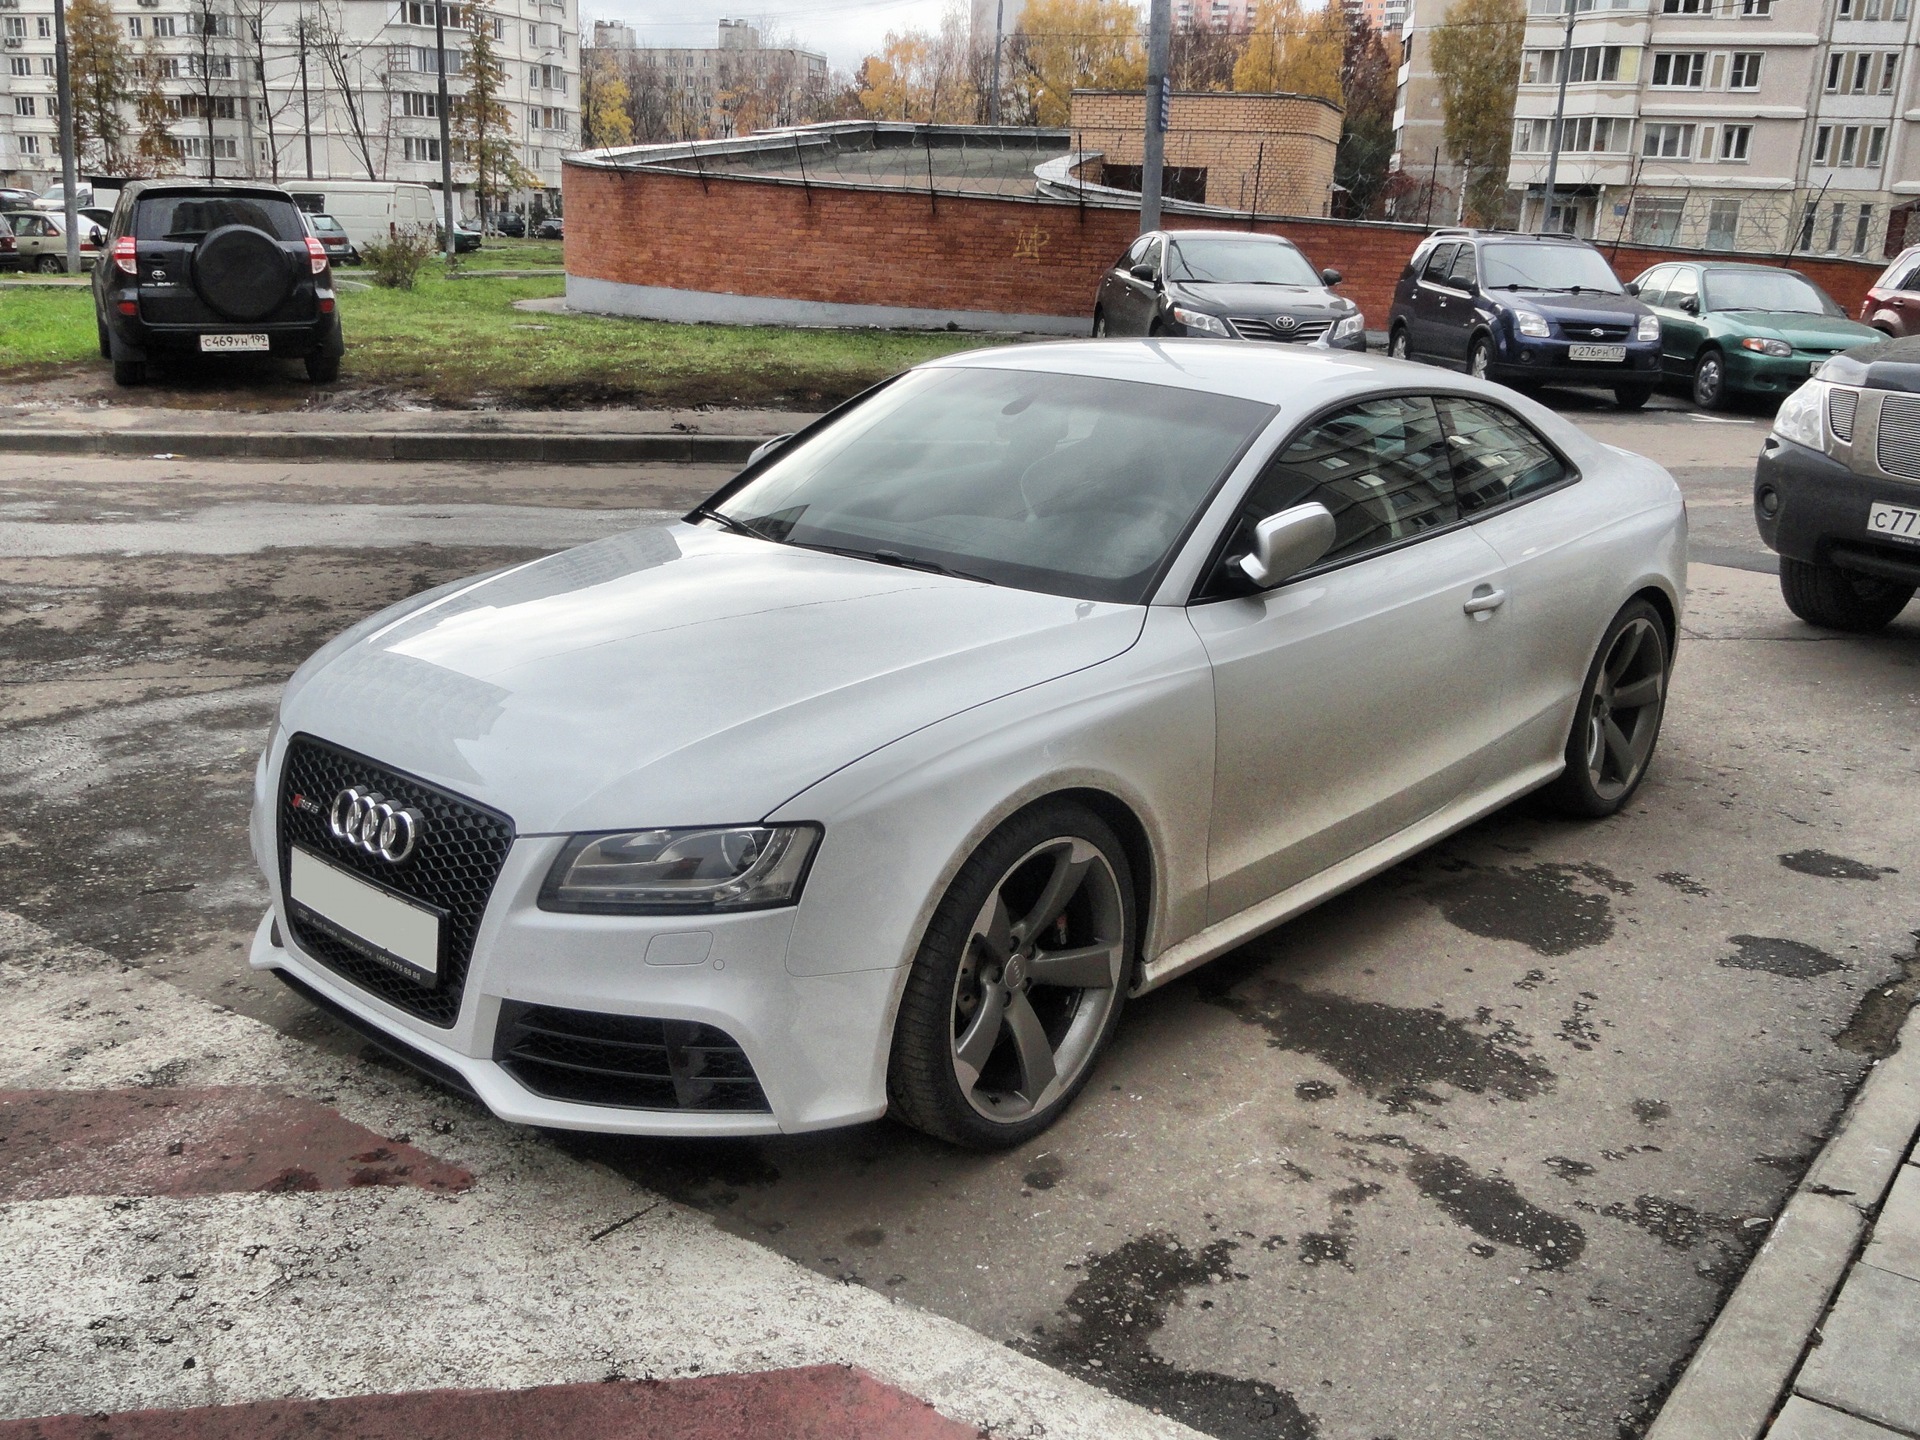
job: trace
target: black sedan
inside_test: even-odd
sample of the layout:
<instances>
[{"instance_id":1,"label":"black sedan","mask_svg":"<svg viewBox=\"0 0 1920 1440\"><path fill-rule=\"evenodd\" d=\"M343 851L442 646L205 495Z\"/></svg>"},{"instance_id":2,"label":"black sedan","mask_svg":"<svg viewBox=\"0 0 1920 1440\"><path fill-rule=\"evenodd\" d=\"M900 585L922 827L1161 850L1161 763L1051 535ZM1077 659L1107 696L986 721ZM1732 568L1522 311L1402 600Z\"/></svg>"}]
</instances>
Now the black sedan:
<instances>
[{"instance_id":1,"label":"black sedan","mask_svg":"<svg viewBox=\"0 0 1920 1440\"><path fill-rule=\"evenodd\" d=\"M547 240L559 240L564 238L563 221L561 217L549 216L541 221L535 231L535 238Z\"/></svg>"},{"instance_id":2,"label":"black sedan","mask_svg":"<svg viewBox=\"0 0 1920 1440\"><path fill-rule=\"evenodd\" d=\"M1338 270L1315 271L1299 248L1285 238L1234 231L1151 231L1140 236L1100 281L1093 317L1093 335L1189 336L1319 344L1350 350L1366 350L1364 316L1354 303L1331 292L1342 278Z\"/></svg>"}]
</instances>

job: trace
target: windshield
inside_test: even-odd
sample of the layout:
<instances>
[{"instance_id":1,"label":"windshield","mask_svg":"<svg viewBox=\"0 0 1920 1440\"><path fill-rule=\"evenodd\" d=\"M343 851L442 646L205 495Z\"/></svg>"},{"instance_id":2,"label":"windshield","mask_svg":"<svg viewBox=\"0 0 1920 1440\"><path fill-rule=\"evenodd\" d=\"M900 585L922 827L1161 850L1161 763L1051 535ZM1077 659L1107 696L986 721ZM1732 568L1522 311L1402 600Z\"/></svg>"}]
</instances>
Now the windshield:
<instances>
[{"instance_id":1,"label":"windshield","mask_svg":"<svg viewBox=\"0 0 1920 1440\"><path fill-rule=\"evenodd\" d=\"M134 222L135 237L141 240L197 241L212 230L235 224L252 226L282 241L298 241L306 235L297 210L290 201L266 196L180 194L145 197L138 204Z\"/></svg>"},{"instance_id":2,"label":"windshield","mask_svg":"<svg viewBox=\"0 0 1920 1440\"><path fill-rule=\"evenodd\" d=\"M310 217L311 226L316 232L325 233L343 233L343 227L329 215L314 215Z\"/></svg>"},{"instance_id":3,"label":"windshield","mask_svg":"<svg viewBox=\"0 0 1920 1440\"><path fill-rule=\"evenodd\" d=\"M1483 288L1558 291L1584 290L1615 294L1623 293L1622 284L1599 252L1579 246L1558 244L1499 243L1482 247Z\"/></svg>"},{"instance_id":4,"label":"windshield","mask_svg":"<svg viewBox=\"0 0 1920 1440\"><path fill-rule=\"evenodd\" d=\"M779 458L712 508L733 526L781 543L852 553L894 564L946 569L1001 584L1092 600L1143 603L1159 568L1231 462L1272 413L1264 403L1142 383L1018 370L957 368L914 371Z\"/></svg>"},{"instance_id":5,"label":"windshield","mask_svg":"<svg viewBox=\"0 0 1920 1440\"><path fill-rule=\"evenodd\" d=\"M1300 251L1288 243L1226 237L1175 239L1170 243L1166 273L1171 280L1199 283L1277 284L1281 285L1317 287L1322 283Z\"/></svg>"},{"instance_id":6,"label":"windshield","mask_svg":"<svg viewBox=\"0 0 1920 1440\"><path fill-rule=\"evenodd\" d=\"M1802 276L1787 271L1763 270L1708 269L1705 280L1706 309L1713 311L1744 310L1838 316L1843 313L1820 289Z\"/></svg>"}]
</instances>

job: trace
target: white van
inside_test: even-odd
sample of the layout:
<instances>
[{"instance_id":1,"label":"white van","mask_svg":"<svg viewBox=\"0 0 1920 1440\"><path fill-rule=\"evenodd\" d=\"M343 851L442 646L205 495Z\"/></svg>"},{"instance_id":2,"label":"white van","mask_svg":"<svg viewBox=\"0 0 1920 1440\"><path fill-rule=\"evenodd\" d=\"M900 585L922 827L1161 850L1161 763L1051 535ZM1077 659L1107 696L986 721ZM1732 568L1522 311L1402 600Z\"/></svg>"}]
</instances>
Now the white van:
<instances>
[{"instance_id":1,"label":"white van","mask_svg":"<svg viewBox=\"0 0 1920 1440\"><path fill-rule=\"evenodd\" d=\"M437 223L436 192L418 183L333 180L283 182L297 205L307 213L331 215L345 231L356 253L368 241L385 240L394 229L431 228Z\"/></svg>"}]
</instances>

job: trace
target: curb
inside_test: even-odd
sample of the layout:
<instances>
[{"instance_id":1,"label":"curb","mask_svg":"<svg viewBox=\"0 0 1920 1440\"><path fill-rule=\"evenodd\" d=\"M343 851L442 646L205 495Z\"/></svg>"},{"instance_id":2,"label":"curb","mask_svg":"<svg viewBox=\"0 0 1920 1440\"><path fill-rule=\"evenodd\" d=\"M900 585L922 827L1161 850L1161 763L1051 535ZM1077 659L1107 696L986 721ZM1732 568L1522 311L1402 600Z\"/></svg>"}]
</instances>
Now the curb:
<instances>
[{"instance_id":1,"label":"curb","mask_svg":"<svg viewBox=\"0 0 1920 1440\"><path fill-rule=\"evenodd\" d=\"M1920 1011L1917 1007L1903 1022L1894 1052L1876 1064L1705 1337L1643 1440L1759 1440L1789 1390L1813 1335L1858 1254L1860 1246L1920 1128Z\"/></svg>"},{"instance_id":2,"label":"curb","mask_svg":"<svg viewBox=\"0 0 1920 1440\"><path fill-rule=\"evenodd\" d=\"M551 434L454 431L243 431L235 432L28 430L0 430L0 453L51 455L97 455L298 460L477 461L548 463L659 462L741 464L767 437L682 434Z\"/></svg>"}]
</instances>

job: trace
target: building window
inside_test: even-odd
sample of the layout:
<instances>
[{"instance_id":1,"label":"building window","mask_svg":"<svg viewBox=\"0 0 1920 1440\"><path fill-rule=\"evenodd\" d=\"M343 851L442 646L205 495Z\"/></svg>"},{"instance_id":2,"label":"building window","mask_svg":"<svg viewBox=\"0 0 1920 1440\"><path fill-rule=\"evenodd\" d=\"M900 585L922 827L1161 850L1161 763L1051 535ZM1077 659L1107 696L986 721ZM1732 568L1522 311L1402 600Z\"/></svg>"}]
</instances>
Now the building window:
<instances>
[{"instance_id":1,"label":"building window","mask_svg":"<svg viewBox=\"0 0 1920 1440\"><path fill-rule=\"evenodd\" d=\"M1621 47L1617 46L1576 47L1567 53L1567 83L1611 82L1619 79L1621 71ZM1558 82L1562 50L1548 49L1527 52L1523 63L1522 83L1554 84Z\"/></svg>"},{"instance_id":2,"label":"building window","mask_svg":"<svg viewBox=\"0 0 1920 1440\"><path fill-rule=\"evenodd\" d=\"M1894 94L1898 60L1898 54L1890 52L1883 55L1879 86L1879 93L1885 95Z\"/></svg>"},{"instance_id":3,"label":"building window","mask_svg":"<svg viewBox=\"0 0 1920 1440\"><path fill-rule=\"evenodd\" d=\"M404 157L407 161L429 161L438 162L441 158L441 146L438 138L403 137Z\"/></svg>"},{"instance_id":4,"label":"building window","mask_svg":"<svg viewBox=\"0 0 1920 1440\"><path fill-rule=\"evenodd\" d=\"M1887 129L1881 125L1868 129L1866 151L1862 164L1871 167L1877 166L1883 161Z\"/></svg>"},{"instance_id":5,"label":"building window","mask_svg":"<svg viewBox=\"0 0 1920 1440\"><path fill-rule=\"evenodd\" d=\"M496 16L490 20L492 38L498 41L504 41L506 37L506 27L504 18Z\"/></svg>"},{"instance_id":6,"label":"building window","mask_svg":"<svg viewBox=\"0 0 1920 1440\"><path fill-rule=\"evenodd\" d=\"M152 34L158 38L170 38L176 35L175 17L165 16L160 16L152 18Z\"/></svg>"},{"instance_id":7,"label":"building window","mask_svg":"<svg viewBox=\"0 0 1920 1440\"><path fill-rule=\"evenodd\" d=\"M1826 93L1835 93L1839 90L1845 67L1846 57L1843 52L1831 52L1828 59L1825 87Z\"/></svg>"},{"instance_id":8,"label":"building window","mask_svg":"<svg viewBox=\"0 0 1920 1440\"><path fill-rule=\"evenodd\" d=\"M40 138L35 135L22 135L17 137L20 154L36 156L40 155Z\"/></svg>"},{"instance_id":9,"label":"building window","mask_svg":"<svg viewBox=\"0 0 1920 1440\"><path fill-rule=\"evenodd\" d=\"M24 39L25 33L25 21L23 17L11 16L4 18L4 33L6 39Z\"/></svg>"},{"instance_id":10,"label":"building window","mask_svg":"<svg viewBox=\"0 0 1920 1440\"><path fill-rule=\"evenodd\" d=\"M1836 7L1836 19L1851 19L1853 12L1852 0L1837 0Z\"/></svg>"},{"instance_id":11,"label":"building window","mask_svg":"<svg viewBox=\"0 0 1920 1440\"><path fill-rule=\"evenodd\" d=\"M1752 125L1741 124L1723 126L1719 156L1722 160L1743 162L1748 159Z\"/></svg>"},{"instance_id":12,"label":"building window","mask_svg":"<svg viewBox=\"0 0 1920 1440\"><path fill-rule=\"evenodd\" d=\"M564 94L566 90L566 76L562 67L549 65L530 65L529 70L530 88L552 90Z\"/></svg>"},{"instance_id":13,"label":"building window","mask_svg":"<svg viewBox=\"0 0 1920 1440\"><path fill-rule=\"evenodd\" d=\"M1860 203L1858 210L1852 248L1852 254L1860 255L1865 252L1871 225L1873 206L1869 203Z\"/></svg>"},{"instance_id":14,"label":"building window","mask_svg":"<svg viewBox=\"0 0 1920 1440\"><path fill-rule=\"evenodd\" d=\"M1763 57L1763 52L1737 52L1732 55L1729 76L1729 87L1736 90L1759 88Z\"/></svg>"},{"instance_id":15,"label":"building window","mask_svg":"<svg viewBox=\"0 0 1920 1440\"><path fill-rule=\"evenodd\" d=\"M1706 244L1709 249L1732 249L1735 244L1741 202L1737 199L1727 198L1715 198L1710 203Z\"/></svg>"},{"instance_id":16,"label":"building window","mask_svg":"<svg viewBox=\"0 0 1920 1440\"><path fill-rule=\"evenodd\" d=\"M183 137L171 137L169 144L175 155L184 159L205 159L208 153L208 143L205 137L196 135ZM239 159L238 141L230 137L215 137L212 142L212 154L215 159Z\"/></svg>"},{"instance_id":17,"label":"building window","mask_svg":"<svg viewBox=\"0 0 1920 1440\"><path fill-rule=\"evenodd\" d=\"M1671 88L1698 88L1702 85L1706 58L1705 52L1667 52L1654 55L1651 85L1656 87Z\"/></svg>"},{"instance_id":18,"label":"building window","mask_svg":"<svg viewBox=\"0 0 1920 1440\"><path fill-rule=\"evenodd\" d=\"M55 77L57 72L55 57L51 56L44 56L41 61L41 75L48 77Z\"/></svg>"},{"instance_id":19,"label":"building window","mask_svg":"<svg viewBox=\"0 0 1920 1440\"><path fill-rule=\"evenodd\" d=\"M1772 0L1741 0L1740 14L1744 17L1770 17Z\"/></svg>"},{"instance_id":20,"label":"building window","mask_svg":"<svg viewBox=\"0 0 1920 1440\"><path fill-rule=\"evenodd\" d=\"M432 93L412 92L402 92L403 115L416 118L438 118L438 96Z\"/></svg>"},{"instance_id":21,"label":"building window","mask_svg":"<svg viewBox=\"0 0 1920 1440\"><path fill-rule=\"evenodd\" d=\"M35 98L31 96L15 96L14 101L14 110L16 115L30 117L37 115L37 103Z\"/></svg>"},{"instance_id":22,"label":"building window","mask_svg":"<svg viewBox=\"0 0 1920 1440\"><path fill-rule=\"evenodd\" d=\"M232 32L231 17L223 13L204 11L190 18L194 21L190 27L190 33L199 36L218 38L231 38Z\"/></svg>"},{"instance_id":23,"label":"building window","mask_svg":"<svg viewBox=\"0 0 1920 1440\"><path fill-rule=\"evenodd\" d=\"M1637 243L1667 246L1676 243L1684 207L1684 200L1679 198L1659 198L1643 197L1635 202L1632 217L1632 238Z\"/></svg>"},{"instance_id":24,"label":"building window","mask_svg":"<svg viewBox=\"0 0 1920 1440\"><path fill-rule=\"evenodd\" d=\"M10 60L10 73L16 77L27 77L31 75L31 61L24 57L15 57Z\"/></svg>"},{"instance_id":25,"label":"building window","mask_svg":"<svg viewBox=\"0 0 1920 1440\"><path fill-rule=\"evenodd\" d=\"M143 21L141 16L127 17L127 24L128 32L131 38L141 38L143 34Z\"/></svg>"},{"instance_id":26,"label":"building window","mask_svg":"<svg viewBox=\"0 0 1920 1440\"><path fill-rule=\"evenodd\" d=\"M1854 57L1851 89L1852 93L1859 94L1866 93L1868 89L1873 67L1873 56L1866 52L1861 52Z\"/></svg>"},{"instance_id":27,"label":"building window","mask_svg":"<svg viewBox=\"0 0 1920 1440\"><path fill-rule=\"evenodd\" d=\"M461 7L457 5L443 5L437 6L432 3L421 3L417 0L406 0L401 9L401 23L432 28L438 22L446 29L460 28L463 22Z\"/></svg>"},{"instance_id":28,"label":"building window","mask_svg":"<svg viewBox=\"0 0 1920 1440\"><path fill-rule=\"evenodd\" d=\"M464 57L462 52L454 50L437 51L430 47L408 47L413 61L411 68L420 73L434 74L439 72L441 62L444 58L446 72L450 75L464 74Z\"/></svg>"},{"instance_id":29,"label":"building window","mask_svg":"<svg viewBox=\"0 0 1920 1440\"><path fill-rule=\"evenodd\" d=\"M1650 123L1644 126L1643 156L1651 158L1687 159L1692 157L1695 127L1691 124L1669 123Z\"/></svg>"},{"instance_id":30,"label":"building window","mask_svg":"<svg viewBox=\"0 0 1920 1440\"><path fill-rule=\"evenodd\" d=\"M1819 166L1827 165L1831 145L1833 126L1822 125L1816 128L1813 156L1813 164Z\"/></svg>"},{"instance_id":31,"label":"building window","mask_svg":"<svg viewBox=\"0 0 1920 1440\"><path fill-rule=\"evenodd\" d=\"M232 58L227 56L190 54L187 58L187 75L194 78L232 79Z\"/></svg>"},{"instance_id":32,"label":"building window","mask_svg":"<svg viewBox=\"0 0 1920 1440\"><path fill-rule=\"evenodd\" d=\"M51 16L36 17L36 32L37 38L52 38L53 32Z\"/></svg>"},{"instance_id":33,"label":"building window","mask_svg":"<svg viewBox=\"0 0 1920 1440\"><path fill-rule=\"evenodd\" d=\"M1840 147L1836 165L1840 168L1853 168L1857 163L1861 126L1844 126L1840 132Z\"/></svg>"},{"instance_id":34,"label":"building window","mask_svg":"<svg viewBox=\"0 0 1920 1440\"><path fill-rule=\"evenodd\" d=\"M1711 0L1661 0L1661 14L1711 14Z\"/></svg>"}]
</instances>

